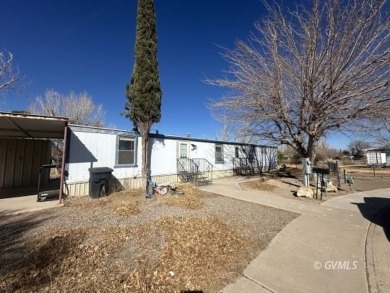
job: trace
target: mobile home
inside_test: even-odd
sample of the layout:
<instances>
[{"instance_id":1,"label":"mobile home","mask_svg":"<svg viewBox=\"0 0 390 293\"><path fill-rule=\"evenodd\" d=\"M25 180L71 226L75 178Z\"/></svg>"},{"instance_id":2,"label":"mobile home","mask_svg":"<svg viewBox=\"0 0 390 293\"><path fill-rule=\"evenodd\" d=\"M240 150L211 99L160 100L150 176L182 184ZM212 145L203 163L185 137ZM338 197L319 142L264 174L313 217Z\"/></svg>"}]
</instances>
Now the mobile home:
<instances>
[{"instance_id":1,"label":"mobile home","mask_svg":"<svg viewBox=\"0 0 390 293\"><path fill-rule=\"evenodd\" d=\"M196 168L196 174L202 174L201 178L209 182L215 178L234 175L239 170L265 171L276 167L276 148L268 146L195 138L188 136L184 137L158 134L150 134L149 147L150 164L149 168L151 173L152 180L158 183L186 181ZM107 167L112 169L112 188L134 188L141 187L142 161L141 138L138 132L85 126L69 125L66 166L66 188L65 192L72 196L78 196L87 195L89 188L90 168L101 167Z\"/></svg>"}]
</instances>

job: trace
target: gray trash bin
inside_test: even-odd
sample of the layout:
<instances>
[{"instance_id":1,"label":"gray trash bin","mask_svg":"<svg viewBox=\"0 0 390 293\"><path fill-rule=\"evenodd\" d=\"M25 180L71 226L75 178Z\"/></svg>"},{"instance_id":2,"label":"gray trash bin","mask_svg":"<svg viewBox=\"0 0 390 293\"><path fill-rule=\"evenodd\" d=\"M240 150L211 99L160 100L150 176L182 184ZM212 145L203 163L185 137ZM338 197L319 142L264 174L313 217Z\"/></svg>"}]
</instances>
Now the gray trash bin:
<instances>
[{"instance_id":1,"label":"gray trash bin","mask_svg":"<svg viewBox=\"0 0 390 293\"><path fill-rule=\"evenodd\" d=\"M89 168L90 175L89 186L89 193L90 197L95 198L97 198L102 197L107 195L109 190L109 184L112 174L113 169L106 167L97 167L95 168Z\"/></svg>"}]
</instances>

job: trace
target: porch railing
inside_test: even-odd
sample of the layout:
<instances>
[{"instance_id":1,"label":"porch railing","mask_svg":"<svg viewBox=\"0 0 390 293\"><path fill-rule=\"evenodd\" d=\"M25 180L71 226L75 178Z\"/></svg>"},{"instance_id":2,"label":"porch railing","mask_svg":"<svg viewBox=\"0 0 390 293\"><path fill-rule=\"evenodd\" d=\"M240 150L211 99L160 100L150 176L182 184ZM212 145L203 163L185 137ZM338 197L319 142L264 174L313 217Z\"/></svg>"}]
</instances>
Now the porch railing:
<instances>
[{"instance_id":1,"label":"porch railing","mask_svg":"<svg viewBox=\"0 0 390 293\"><path fill-rule=\"evenodd\" d=\"M201 184L206 184L212 181L213 170L213 166L210 162L203 158L192 158L194 159L186 158L178 158L177 161L177 169L178 175L181 180L185 182L192 182L198 185Z\"/></svg>"}]
</instances>

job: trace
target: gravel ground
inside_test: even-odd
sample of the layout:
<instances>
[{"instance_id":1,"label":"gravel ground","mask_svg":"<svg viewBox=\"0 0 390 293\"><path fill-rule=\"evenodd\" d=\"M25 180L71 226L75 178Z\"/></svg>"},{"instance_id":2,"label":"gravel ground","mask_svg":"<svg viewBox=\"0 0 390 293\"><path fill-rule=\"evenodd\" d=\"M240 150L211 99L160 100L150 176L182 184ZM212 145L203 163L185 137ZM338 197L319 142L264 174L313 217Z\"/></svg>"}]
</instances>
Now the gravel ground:
<instances>
[{"instance_id":1,"label":"gravel ground","mask_svg":"<svg viewBox=\"0 0 390 293\"><path fill-rule=\"evenodd\" d=\"M227 284L235 280L253 258L266 247L278 232L298 215L293 213L208 193L182 185L183 195L166 195L147 200L142 197L140 191L121 192L102 199L76 198L67 200L64 207L0 218L0 291L25 291L44 292L63 291L82 292L90 291L111 292L115 291L132 292L180 292L184 290L201 290L205 292L217 292ZM42 263L42 259L48 260Z\"/></svg>"}]
</instances>

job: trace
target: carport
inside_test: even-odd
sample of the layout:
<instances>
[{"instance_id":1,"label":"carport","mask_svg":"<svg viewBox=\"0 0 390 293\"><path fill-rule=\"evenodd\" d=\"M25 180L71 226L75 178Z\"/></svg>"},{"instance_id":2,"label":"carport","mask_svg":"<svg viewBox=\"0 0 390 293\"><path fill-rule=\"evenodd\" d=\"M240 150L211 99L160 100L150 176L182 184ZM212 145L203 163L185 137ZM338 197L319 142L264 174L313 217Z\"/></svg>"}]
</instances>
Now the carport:
<instances>
[{"instance_id":1,"label":"carport","mask_svg":"<svg viewBox=\"0 0 390 293\"><path fill-rule=\"evenodd\" d=\"M61 202L63 196L66 144L68 118L36 115L21 113L10 113L0 112L0 191L6 189L10 190L20 188L36 186L39 173L39 169L41 165L50 163L51 139L57 139L63 140L61 170L59 192L59 201Z\"/></svg>"}]
</instances>

